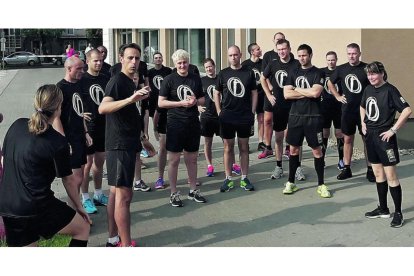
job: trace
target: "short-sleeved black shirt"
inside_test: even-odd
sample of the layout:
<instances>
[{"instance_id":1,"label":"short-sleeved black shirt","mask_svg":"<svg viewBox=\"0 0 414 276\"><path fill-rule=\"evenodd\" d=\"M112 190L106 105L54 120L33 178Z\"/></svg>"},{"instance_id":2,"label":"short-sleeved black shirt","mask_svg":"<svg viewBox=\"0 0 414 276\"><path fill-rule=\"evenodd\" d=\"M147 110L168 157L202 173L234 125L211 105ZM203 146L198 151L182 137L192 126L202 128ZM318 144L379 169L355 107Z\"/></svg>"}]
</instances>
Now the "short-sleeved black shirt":
<instances>
[{"instance_id":1,"label":"short-sleeved black shirt","mask_svg":"<svg viewBox=\"0 0 414 276\"><path fill-rule=\"evenodd\" d=\"M324 89L322 93L322 101L324 101L326 100L327 102L336 101L336 99L335 97L329 89L327 83L330 78L330 77L336 69L336 68L333 70L331 70L327 67L321 68L325 75L325 78ZM342 88L340 84L340 80L338 80L337 83L334 84L339 94L342 95Z\"/></svg>"},{"instance_id":2,"label":"short-sleeved black shirt","mask_svg":"<svg viewBox=\"0 0 414 276\"><path fill-rule=\"evenodd\" d=\"M283 92L283 88L288 77L289 72L291 72L300 67L300 64L298 60L291 58L288 63L284 63L279 60L274 60L270 62L268 66L264 69L263 74L264 77L269 79L273 88L273 94L276 99L276 107L288 109L291 107L291 101L285 99Z\"/></svg>"},{"instance_id":3,"label":"short-sleeved black shirt","mask_svg":"<svg viewBox=\"0 0 414 276\"><path fill-rule=\"evenodd\" d=\"M54 193L51 189L51 185L56 177L64 177L72 174L68 141L65 137L55 130L50 126L45 132L39 135L34 135L29 133L27 118L20 118L13 123L6 134L3 147L4 159L4 172L3 181L0 186L0 215L12 217L31 217L44 213L47 202L54 197Z\"/></svg>"},{"instance_id":4,"label":"short-sleeved black shirt","mask_svg":"<svg viewBox=\"0 0 414 276\"><path fill-rule=\"evenodd\" d=\"M136 104L130 104L114 112L106 115L105 150L139 150L141 126L141 118ZM121 71L120 73L111 78L106 87L105 92L105 96L112 97L116 101L125 99L131 96L135 92L136 87L132 79L131 79L123 73Z\"/></svg>"},{"instance_id":5,"label":"short-sleeved black shirt","mask_svg":"<svg viewBox=\"0 0 414 276\"><path fill-rule=\"evenodd\" d=\"M260 79L262 70L262 64L263 60L259 58L257 62L254 62L250 59L246 59L248 60L243 61L241 65L247 67L253 71L255 76L256 81L257 91L259 94L262 93L264 93L263 89L261 85Z\"/></svg>"},{"instance_id":6,"label":"short-sleeved black shirt","mask_svg":"<svg viewBox=\"0 0 414 276\"><path fill-rule=\"evenodd\" d=\"M161 85L160 96L166 97L170 101L174 101L178 102L184 100L188 96L194 96L198 99L203 97L202 86L201 80L199 75L195 74L189 72L187 76L181 76L176 72L174 72L169 75L165 77ZM168 120L172 119L177 120L186 121L190 119L194 119L198 117L199 112L198 111L197 104L193 106L188 108L184 107L180 107L172 108L168 109Z\"/></svg>"},{"instance_id":7,"label":"short-sleeved black shirt","mask_svg":"<svg viewBox=\"0 0 414 276\"><path fill-rule=\"evenodd\" d=\"M100 74L97 76L92 75L85 71L80 81L82 96L84 104L84 111L92 113L91 117L91 121L86 121L87 127L89 132L95 132L104 136L105 132L105 115L99 114L98 109L101 102L104 96L104 90L109 80L106 75Z\"/></svg>"},{"instance_id":8,"label":"short-sleeved black shirt","mask_svg":"<svg viewBox=\"0 0 414 276\"><path fill-rule=\"evenodd\" d=\"M145 79L145 77L148 77L148 68L147 63L141 60L140 61L138 71L140 79ZM110 68L110 74L112 78L115 75L120 73L122 69L122 65L120 62L115 64Z\"/></svg>"},{"instance_id":9,"label":"short-sleeved black shirt","mask_svg":"<svg viewBox=\"0 0 414 276\"><path fill-rule=\"evenodd\" d=\"M324 73L319 69L314 66L306 69L300 67L292 71L288 74L288 78L285 85L291 85L295 87L305 88L304 89L313 87L313 85L318 84L323 86L324 82ZM321 116L320 103L321 102L320 97L316 98L310 98L306 97L301 99L292 100L292 105L290 111L290 116L309 117L316 117Z\"/></svg>"},{"instance_id":10,"label":"short-sleeved black shirt","mask_svg":"<svg viewBox=\"0 0 414 276\"><path fill-rule=\"evenodd\" d=\"M222 109L220 115L222 122L231 123L252 124L254 121L254 115L252 112L252 90L256 90L256 80L253 71L246 67L242 67L237 70L228 67L219 72L217 80L216 88L222 95L221 105Z\"/></svg>"},{"instance_id":11,"label":"short-sleeved black shirt","mask_svg":"<svg viewBox=\"0 0 414 276\"><path fill-rule=\"evenodd\" d=\"M365 88L360 106L365 109L366 112L364 120L368 129L380 129L382 128L387 129L391 128L394 123L395 115L397 111L401 113L406 107L409 107L409 105L406 101L401 95L398 89L393 85L386 82L385 84L377 88L371 85L369 85Z\"/></svg>"},{"instance_id":12,"label":"short-sleeved black shirt","mask_svg":"<svg viewBox=\"0 0 414 276\"><path fill-rule=\"evenodd\" d=\"M330 77L331 83L336 84L340 81L341 88L344 95L347 99L347 103L342 105L342 111L349 113L359 113L359 106L362 98L362 94L365 88L369 83L367 76L364 70L366 63L360 62L357 66L352 66L348 63L343 64L337 67L336 69Z\"/></svg>"},{"instance_id":13,"label":"short-sleeved black shirt","mask_svg":"<svg viewBox=\"0 0 414 276\"><path fill-rule=\"evenodd\" d=\"M263 55L262 70L261 69L262 73L268 65L269 65L271 61L278 60L280 60L280 58L278 54L273 50L271 50L267 52ZM294 59L294 56L291 52L290 55L290 59Z\"/></svg>"},{"instance_id":14,"label":"short-sleeved black shirt","mask_svg":"<svg viewBox=\"0 0 414 276\"><path fill-rule=\"evenodd\" d=\"M162 66L160 69L152 68L148 71L149 83L151 89L150 96L151 98L158 99L159 93L161 87L161 83L162 83L165 77L172 73L172 69L168 67Z\"/></svg>"},{"instance_id":15,"label":"short-sleeved black shirt","mask_svg":"<svg viewBox=\"0 0 414 276\"><path fill-rule=\"evenodd\" d=\"M64 98L62 104L62 110L60 118L65 134L65 135L70 143L78 143L85 144L86 142L84 126L83 120L84 105L81 94L81 89L80 82L72 83L63 79L56 85L62 90Z\"/></svg>"},{"instance_id":16,"label":"short-sleeved black shirt","mask_svg":"<svg viewBox=\"0 0 414 276\"><path fill-rule=\"evenodd\" d=\"M205 105L206 109L200 116L203 118L218 118L218 116L214 101L214 93L215 87L217 80L217 76L213 78L206 76L205 76L201 78L204 96L205 98Z\"/></svg>"}]
</instances>

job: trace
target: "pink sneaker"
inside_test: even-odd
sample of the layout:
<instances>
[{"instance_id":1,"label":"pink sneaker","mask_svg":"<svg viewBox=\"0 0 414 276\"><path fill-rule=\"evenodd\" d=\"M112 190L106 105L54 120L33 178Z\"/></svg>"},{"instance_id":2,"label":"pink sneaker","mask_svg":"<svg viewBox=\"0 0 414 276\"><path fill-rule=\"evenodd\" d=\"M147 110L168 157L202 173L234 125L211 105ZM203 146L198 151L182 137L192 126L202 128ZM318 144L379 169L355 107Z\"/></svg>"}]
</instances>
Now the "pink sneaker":
<instances>
[{"instance_id":1,"label":"pink sneaker","mask_svg":"<svg viewBox=\"0 0 414 276\"><path fill-rule=\"evenodd\" d=\"M232 167L232 172L237 175L240 175L241 173L241 167L239 165L235 164L233 164Z\"/></svg>"},{"instance_id":2,"label":"pink sneaker","mask_svg":"<svg viewBox=\"0 0 414 276\"><path fill-rule=\"evenodd\" d=\"M133 240L131 240L131 244L128 246L126 247L136 247L136 242ZM118 247L123 247L122 243L120 241L117 246Z\"/></svg>"},{"instance_id":3,"label":"pink sneaker","mask_svg":"<svg viewBox=\"0 0 414 276\"><path fill-rule=\"evenodd\" d=\"M208 165L206 175L207 177L211 177L214 176L214 166L212 165Z\"/></svg>"},{"instance_id":4,"label":"pink sneaker","mask_svg":"<svg viewBox=\"0 0 414 276\"><path fill-rule=\"evenodd\" d=\"M265 149L262 153L258 155L258 159L261 159L268 158L274 155L272 150Z\"/></svg>"}]
</instances>

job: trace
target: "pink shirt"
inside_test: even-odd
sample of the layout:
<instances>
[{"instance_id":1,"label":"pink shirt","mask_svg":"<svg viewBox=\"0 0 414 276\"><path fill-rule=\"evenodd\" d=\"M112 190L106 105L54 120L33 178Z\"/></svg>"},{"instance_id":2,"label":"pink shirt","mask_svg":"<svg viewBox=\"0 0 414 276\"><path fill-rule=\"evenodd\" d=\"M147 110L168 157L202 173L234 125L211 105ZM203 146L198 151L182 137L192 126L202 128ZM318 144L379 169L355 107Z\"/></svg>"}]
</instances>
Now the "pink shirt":
<instances>
[{"instance_id":1,"label":"pink shirt","mask_svg":"<svg viewBox=\"0 0 414 276\"><path fill-rule=\"evenodd\" d=\"M72 56L75 54L75 50L72 48L70 48L67 52L67 57L71 57Z\"/></svg>"}]
</instances>

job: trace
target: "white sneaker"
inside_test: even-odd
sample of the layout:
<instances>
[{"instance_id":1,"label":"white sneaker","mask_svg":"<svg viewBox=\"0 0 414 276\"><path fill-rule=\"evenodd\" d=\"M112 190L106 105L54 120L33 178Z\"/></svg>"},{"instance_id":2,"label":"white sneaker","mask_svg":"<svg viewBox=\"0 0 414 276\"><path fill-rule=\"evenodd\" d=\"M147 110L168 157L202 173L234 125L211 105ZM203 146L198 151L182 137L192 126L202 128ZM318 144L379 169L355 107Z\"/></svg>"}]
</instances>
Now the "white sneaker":
<instances>
[{"instance_id":1,"label":"white sneaker","mask_svg":"<svg viewBox=\"0 0 414 276\"><path fill-rule=\"evenodd\" d=\"M285 185L285 188L283 190L283 194L291 194L299 190L299 189L295 184L288 181Z\"/></svg>"},{"instance_id":2,"label":"white sneaker","mask_svg":"<svg viewBox=\"0 0 414 276\"><path fill-rule=\"evenodd\" d=\"M280 179L283 175L283 171L282 167L280 167L276 166L274 170L272 176L271 174L271 179Z\"/></svg>"},{"instance_id":3,"label":"white sneaker","mask_svg":"<svg viewBox=\"0 0 414 276\"><path fill-rule=\"evenodd\" d=\"M302 181L306 180L306 178L304 174L304 171L302 167L298 167L296 171L295 176L298 181Z\"/></svg>"}]
</instances>

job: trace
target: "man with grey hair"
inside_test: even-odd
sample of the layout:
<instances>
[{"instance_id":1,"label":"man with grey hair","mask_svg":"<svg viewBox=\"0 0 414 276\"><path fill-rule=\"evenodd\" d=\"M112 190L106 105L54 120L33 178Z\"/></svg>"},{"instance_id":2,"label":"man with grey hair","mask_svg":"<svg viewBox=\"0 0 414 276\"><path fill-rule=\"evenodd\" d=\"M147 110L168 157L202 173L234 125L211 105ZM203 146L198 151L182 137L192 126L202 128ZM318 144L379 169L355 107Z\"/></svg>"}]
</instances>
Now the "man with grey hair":
<instances>
[{"instance_id":1,"label":"man with grey hair","mask_svg":"<svg viewBox=\"0 0 414 276\"><path fill-rule=\"evenodd\" d=\"M171 190L170 202L173 207L182 207L183 205L176 187L177 183L177 176L181 153L184 151L184 158L188 174L188 179L190 186L190 191L187 198L199 203L205 203L206 199L201 195L200 190L196 188L197 170L197 159L201 136L200 129L199 113L197 105L204 105L204 98L200 76L189 72L189 54L185 50L179 49L173 53L172 58L175 65L176 71L165 77L160 90L158 104L159 107L168 109L167 120L166 143L166 148L168 152L168 171Z\"/></svg>"}]
</instances>

